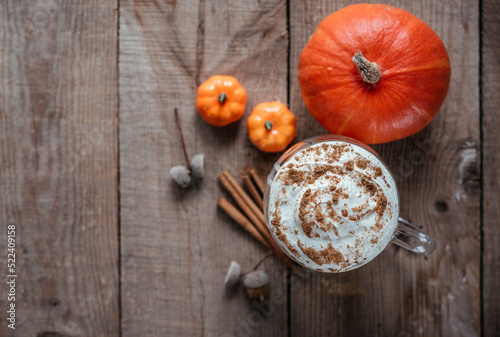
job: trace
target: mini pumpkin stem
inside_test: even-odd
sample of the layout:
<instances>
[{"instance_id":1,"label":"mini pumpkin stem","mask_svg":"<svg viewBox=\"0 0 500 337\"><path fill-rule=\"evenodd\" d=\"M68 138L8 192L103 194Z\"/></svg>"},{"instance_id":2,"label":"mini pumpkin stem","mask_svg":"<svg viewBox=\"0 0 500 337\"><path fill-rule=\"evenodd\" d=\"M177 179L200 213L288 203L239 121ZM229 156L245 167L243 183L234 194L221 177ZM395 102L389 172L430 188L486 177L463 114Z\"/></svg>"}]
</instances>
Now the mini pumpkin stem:
<instances>
[{"instance_id":1,"label":"mini pumpkin stem","mask_svg":"<svg viewBox=\"0 0 500 337\"><path fill-rule=\"evenodd\" d=\"M225 102L227 98L227 96L223 91L219 96L218 100L220 104L226 103Z\"/></svg>"},{"instance_id":2,"label":"mini pumpkin stem","mask_svg":"<svg viewBox=\"0 0 500 337\"><path fill-rule=\"evenodd\" d=\"M272 127L273 127L273 123L270 121L266 121L265 123L265 127L267 131L271 131Z\"/></svg>"},{"instance_id":3,"label":"mini pumpkin stem","mask_svg":"<svg viewBox=\"0 0 500 337\"><path fill-rule=\"evenodd\" d=\"M375 62L371 62L361 55L363 54L358 49L358 53L355 54L352 59L355 64L358 68L362 78L367 83L374 84L378 82L381 77L381 70L379 66Z\"/></svg>"}]
</instances>

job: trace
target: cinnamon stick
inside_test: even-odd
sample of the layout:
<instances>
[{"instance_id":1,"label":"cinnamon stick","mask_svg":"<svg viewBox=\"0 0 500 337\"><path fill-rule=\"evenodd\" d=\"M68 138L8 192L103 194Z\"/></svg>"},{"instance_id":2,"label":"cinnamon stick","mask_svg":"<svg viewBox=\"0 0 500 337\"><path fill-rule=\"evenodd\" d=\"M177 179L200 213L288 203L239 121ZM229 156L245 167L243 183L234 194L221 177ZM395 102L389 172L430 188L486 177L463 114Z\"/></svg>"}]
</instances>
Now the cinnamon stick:
<instances>
[{"instance_id":1,"label":"cinnamon stick","mask_svg":"<svg viewBox=\"0 0 500 337\"><path fill-rule=\"evenodd\" d=\"M292 269L296 273L300 272L300 267L294 263L285 255L280 251L278 252L269 246L266 240L262 237L260 233L250 222L247 218L225 199L221 198L218 202L217 205L225 212L236 222L246 230L268 249L281 261L288 267Z\"/></svg>"},{"instance_id":2,"label":"cinnamon stick","mask_svg":"<svg viewBox=\"0 0 500 337\"><path fill-rule=\"evenodd\" d=\"M262 195L263 193L264 195L265 185L264 183L257 174L255 170L252 167L249 172L255 183L259 189Z\"/></svg>"},{"instance_id":3,"label":"cinnamon stick","mask_svg":"<svg viewBox=\"0 0 500 337\"><path fill-rule=\"evenodd\" d=\"M260 209L263 209L263 200L254 184L253 183L249 175L250 174L246 174L241 177L245 186L250 193L250 194L255 202L256 202Z\"/></svg>"},{"instance_id":4,"label":"cinnamon stick","mask_svg":"<svg viewBox=\"0 0 500 337\"><path fill-rule=\"evenodd\" d=\"M253 224L266 240L269 244L274 255L284 263L287 267L291 268L294 272L300 272L300 267L291 260L279 247L272 237L265 223L265 218L263 213L243 190L236 182L226 169L222 174L219 175L219 179L223 185L228 191L242 210L250 219ZM264 221L260 220L264 218Z\"/></svg>"},{"instance_id":5,"label":"cinnamon stick","mask_svg":"<svg viewBox=\"0 0 500 337\"><path fill-rule=\"evenodd\" d=\"M262 225L265 226L266 222L262 209L259 209L259 208L244 191L243 189L236 181L226 169L222 174L225 175L229 182L236 191L238 194L248 206L251 210L258 218Z\"/></svg>"},{"instance_id":6,"label":"cinnamon stick","mask_svg":"<svg viewBox=\"0 0 500 337\"><path fill-rule=\"evenodd\" d=\"M273 241L270 236L269 231L265 228L265 224L262 224L257 216L245 202L240 196L239 194L230 182L227 177L224 173L219 175L219 179L222 184L230 194L246 216L249 218L252 223L259 231L269 244L271 245Z\"/></svg>"},{"instance_id":7,"label":"cinnamon stick","mask_svg":"<svg viewBox=\"0 0 500 337\"><path fill-rule=\"evenodd\" d=\"M254 237L265 247L268 249L270 249L269 245L262 235L260 233L248 219L230 203L226 199L222 198L218 200L217 205L227 214L239 225L242 227Z\"/></svg>"}]
</instances>

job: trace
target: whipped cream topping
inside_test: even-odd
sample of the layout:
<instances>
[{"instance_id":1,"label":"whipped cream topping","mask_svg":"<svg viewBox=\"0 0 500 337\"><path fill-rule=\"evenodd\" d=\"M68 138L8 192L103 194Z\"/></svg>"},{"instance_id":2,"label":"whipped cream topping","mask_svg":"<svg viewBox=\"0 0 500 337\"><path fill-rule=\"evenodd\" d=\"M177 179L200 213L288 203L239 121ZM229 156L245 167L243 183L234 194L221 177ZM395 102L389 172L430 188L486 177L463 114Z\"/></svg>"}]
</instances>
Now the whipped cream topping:
<instances>
[{"instance_id":1,"label":"whipped cream topping","mask_svg":"<svg viewBox=\"0 0 500 337\"><path fill-rule=\"evenodd\" d=\"M371 152L360 146L341 141L327 141L302 149L280 167L273 180L267 182L270 186L267 220L272 235L282 250L294 260L305 267L325 272L338 272L352 270L368 262L377 256L388 244L396 227L399 212L397 187L391 175L383 163Z\"/></svg>"}]
</instances>

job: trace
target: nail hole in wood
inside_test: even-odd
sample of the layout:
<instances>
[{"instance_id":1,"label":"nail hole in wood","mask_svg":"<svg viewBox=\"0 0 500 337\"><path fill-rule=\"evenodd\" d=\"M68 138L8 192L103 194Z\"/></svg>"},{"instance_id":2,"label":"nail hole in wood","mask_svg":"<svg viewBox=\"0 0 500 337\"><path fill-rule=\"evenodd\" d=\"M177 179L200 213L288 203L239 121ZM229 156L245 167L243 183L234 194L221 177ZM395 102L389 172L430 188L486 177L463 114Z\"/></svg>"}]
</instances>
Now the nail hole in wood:
<instances>
[{"instance_id":1,"label":"nail hole in wood","mask_svg":"<svg viewBox=\"0 0 500 337\"><path fill-rule=\"evenodd\" d=\"M448 205L446 201L442 200L437 200L434 205L436 210L441 213L447 212L448 208Z\"/></svg>"}]
</instances>

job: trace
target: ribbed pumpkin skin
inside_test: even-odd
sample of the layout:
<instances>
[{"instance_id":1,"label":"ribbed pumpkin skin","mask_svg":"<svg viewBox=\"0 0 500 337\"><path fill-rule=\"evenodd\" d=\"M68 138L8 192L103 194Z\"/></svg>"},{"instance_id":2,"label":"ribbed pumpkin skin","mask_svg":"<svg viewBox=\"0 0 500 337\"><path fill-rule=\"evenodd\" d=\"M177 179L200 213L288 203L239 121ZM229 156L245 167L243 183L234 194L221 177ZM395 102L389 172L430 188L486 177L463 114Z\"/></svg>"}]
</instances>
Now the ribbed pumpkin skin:
<instances>
[{"instance_id":1,"label":"ribbed pumpkin skin","mask_svg":"<svg viewBox=\"0 0 500 337\"><path fill-rule=\"evenodd\" d=\"M424 22L407 11L386 5L357 4L346 7L330 15L322 21L300 55L298 79L303 99L314 117L331 133L349 136L370 144L389 142L409 136L423 129L437 114L447 94L451 71L448 54L442 42L435 32ZM359 50L368 61L377 63L381 70L381 79L375 85L364 82L357 67L351 59Z\"/></svg>"}]
</instances>

